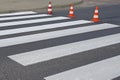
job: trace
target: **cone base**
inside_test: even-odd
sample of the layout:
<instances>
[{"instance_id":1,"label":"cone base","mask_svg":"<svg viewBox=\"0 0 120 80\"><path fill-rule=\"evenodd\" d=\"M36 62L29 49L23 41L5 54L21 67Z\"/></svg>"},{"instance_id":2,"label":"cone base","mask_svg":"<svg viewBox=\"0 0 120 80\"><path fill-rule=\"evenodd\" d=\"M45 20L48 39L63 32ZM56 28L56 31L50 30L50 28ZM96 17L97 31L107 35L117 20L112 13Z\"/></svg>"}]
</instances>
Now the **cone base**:
<instances>
[{"instance_id":1,"label":"cone base","mask_svg":"<svg viewBox=\"0 0 120 80\"><path fill-rule=\"evenodd\" d=\"M101 20L97 18L98 19L93 18L92 21L95 22L99 22Z\"/></svg>"},{"instance_id":2,"label":"cone base","mask_svg":"<svg viewBox=\"0 0 120 80\"><path fill-rule=\"evenodd\" d=\"M73 18L75 18L75 15L68 15L68 17Z\"/></svg>"},{"instance_id":3,"label":"cone base","mask_svg":"<svg viewBox=\"0 0 120 80\"><path fill-rule=\"evenodd\" d=\"M53 13L52 12L48 12L48 14L52 15Z\"/></svg>"}]
</instances>

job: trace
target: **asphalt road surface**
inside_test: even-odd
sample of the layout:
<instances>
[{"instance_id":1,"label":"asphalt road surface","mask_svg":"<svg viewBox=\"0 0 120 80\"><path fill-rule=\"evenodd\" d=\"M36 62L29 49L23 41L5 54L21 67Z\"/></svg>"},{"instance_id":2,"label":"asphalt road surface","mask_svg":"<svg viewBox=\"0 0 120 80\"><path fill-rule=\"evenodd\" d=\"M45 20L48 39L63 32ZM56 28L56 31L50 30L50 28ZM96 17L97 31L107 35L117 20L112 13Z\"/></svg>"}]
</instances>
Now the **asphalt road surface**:
<instances>
[{"instance_id":1,"label":"asphalt road surface","mask_svg":"<svg viewBox=\"0 0 120 80\"><path fill-rule=\"evenodd\" d=\"M75 8L75 18L71 19L67 17L68 13L68 10L60 11L53 11L54 14L52 15L51 16L45 13L39 13L31 11L12 13L4 14L0 14L0 80L45 80L43 79L50 80L105 80L120 80L120 24L120 5L118 4L119 5L114 5L100 6L99 12L101 21L97 23L93 23L91 20L94 12L95 7L83 8Z\"/></svg>"}]
</instances>

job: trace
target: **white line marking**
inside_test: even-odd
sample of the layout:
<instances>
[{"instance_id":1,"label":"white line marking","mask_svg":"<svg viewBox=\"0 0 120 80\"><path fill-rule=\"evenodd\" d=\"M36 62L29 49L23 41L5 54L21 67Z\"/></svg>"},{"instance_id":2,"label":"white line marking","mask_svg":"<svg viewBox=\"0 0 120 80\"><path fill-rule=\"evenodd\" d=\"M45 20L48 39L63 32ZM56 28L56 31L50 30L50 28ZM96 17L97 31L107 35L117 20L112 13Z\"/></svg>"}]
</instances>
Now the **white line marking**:
<instances>
[{"instance_id":1,"label":"white line marking","mask_svg":"<svg viewBox=\"0 0 120 80\"><path fill-rule=\"evenodd\" d=\"M0 31L0 36L13 34L20 33L33 31L42 30L49 29L62 27L69 26L78 25L88 23L93 23L90 21L82 20L78 20L76 21L71 21L67 22L57 23L50 24L38 26L27 27L14 29L4 30Z\"/></svg>"},{"instance_id":2,"label":"white line marking","mask_svg":"<svg viewBox=\"0 0 120 80\"><path fill-rule=\"evenodd\" d=\"M40 17L51 16L47 14L39 14L35 15L31 15L21 16L16 16L10 17L0 18L0 22L1 21L9 20L20 19L33 18Z\"/></svg>"},{"instance_id":3,"label":"white line marking","mask_svg":"<svg viewBox=\"0 0 120 80\"><path fill-rule=\"evenodd\" d=\"M10 22L0 23L0 27L9 26L17 25L28 24L33 23L42 22L53 21L57 20L70 19L66 17L53 17L51 18L45 18L41 19L27 20L18 21Z\"/></svg>"},{"instance_id":4,"label":"white line marking","mask_svg":"<svg viewBox=\"0 0 120 80\"><path fill-rule=\"evenodd\" d=\"M37 12L29 11L23 11L25 12L20 12L10 13L0 14L0 18L2 16L11 16L20 15L31 14L35 14Z\"/></svg>"},{"instance_id":5,"label":"white line marking","mask_svg":"<svg viewBox=\"0 0 120 80\"><path fill-rule=\"evenodd\" d=\"M76 42L68 44L57 46L52 47L38 50L28 52L24 53L17 54L8 56L8 57L24 66L26 66L34 64L41 62L46 61L53 59L58 58L65 56L66 56L74 54L81 52L82 52L94 49L107 46L115 44L120 43L120 33L118 34L116 34L108 36L101 37L87 40Z\"/></svg>"},{"instance_id":6,"label":"white line marking","mask_svg":"<svg viewBox=\"0 0 120 80\"><path fill-rule=\"evenodd\" d=\"M120 76L120 56L116 56L118 57L114 57L110 58L100 61L93 63L80 67L73 69L63 72L56 74L55 75L46 77L45 80L112 80L112 78Z\"/></svg>"},{"instance_id":7,"label":"white line marking","mask_svg":"<svg viewBox=\"0 0 120 80\"><path fill-rule=\"evenodd\" d=\"M103 24L96 25L85 27L81 27L73 29L69 29L57 31L48 32L44 33L40 33L31 35L23 36L16 37L3 39L0 40L0 47L3 47L15 45L26 43L38 41L49 39L61 37L70 35L83 33L87 32L100 30L112 28L117 27L119 26L105 23Z\"/></svg>"}]
</instances>

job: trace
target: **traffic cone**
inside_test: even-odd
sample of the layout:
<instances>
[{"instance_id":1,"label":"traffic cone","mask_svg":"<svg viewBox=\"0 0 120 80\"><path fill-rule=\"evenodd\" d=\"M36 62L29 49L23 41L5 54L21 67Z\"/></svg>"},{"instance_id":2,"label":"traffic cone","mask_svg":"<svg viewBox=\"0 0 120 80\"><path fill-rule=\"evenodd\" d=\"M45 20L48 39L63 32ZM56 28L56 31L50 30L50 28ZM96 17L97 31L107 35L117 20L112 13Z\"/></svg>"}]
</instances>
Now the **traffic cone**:
<instances>
[{"instance_id":1,"label":"traffic cone","mask_svg":"<svg viewBox=\"0 0 120 80\"><path fill-rule=\"evenodd\" d=\"M94 12L94 15L92 21L95 22L99 22L100 21L99 16L99 7L97 5Z\"/></svg>"},{"instance_id":2,"label":"traffic cone","mask_svg":"<svg viewBox=\"0 0 120 80\"><path fill-rule=\"evenodd\" d=\"M48 14L53 14L52 10L52 6L51 2L49 2L48 7Z\"/></svg>"},{"instance_id":3,"label":"traffic cone","mask_svg":"<svg viewBox=\"0 0 120 80\"><path fill-rule=\"evenodd\" d=\"M68 17L73 18L75 17L74 12L74 5L72 3L70 6L70 9Z\"/></svg>"}]
</instances>

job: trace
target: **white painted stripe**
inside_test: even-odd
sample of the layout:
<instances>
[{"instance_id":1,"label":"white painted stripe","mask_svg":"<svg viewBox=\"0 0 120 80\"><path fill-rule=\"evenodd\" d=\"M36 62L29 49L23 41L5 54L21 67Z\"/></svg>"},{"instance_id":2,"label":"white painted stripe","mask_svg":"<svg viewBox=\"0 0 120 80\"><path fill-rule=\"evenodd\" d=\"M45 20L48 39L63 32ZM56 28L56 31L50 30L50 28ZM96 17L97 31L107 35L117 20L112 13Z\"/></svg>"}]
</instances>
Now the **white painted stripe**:
<instances>
[{"instance_id":1,"label":"white painted stripe","mask_svg":"<svg viewBox=\"0 0 120 80\"><path fill-rule=\"evenodd\" d=\"M81 27L73 29L62 30L58 31L54 31L45 33L41 33L32 35L22 36L12 38L2 39L0 41L0 47L4 47L14 45L26 43L38 41L43 40L55 38L66 36L76 34L88 32L93 31L106 29L115 27L119 27L118 26L109 24L105 23L107 24L93 25L95 26Z\"/></svg>"},{"instance_id":2,"label":"white painted stripe","mask_svg":"<svg viewBox=\"0 0 120 80\"><path fill-rule=\"evenodd\" d=\"M49 29L62 27L69 26L78 25L88 23L93 23L90 21L82 20L78 20L76 21L71 21L67 22L57 23L50 24L38 26L27 27L14 29L4 30L0 31L0 36L12 34L20 33L32 31L41 30Z\"/></svg>"},{"instance_id":3,"label":"white painted stripe","mask_svg":"<svg viewBox=\"0 0 120 80\"><path fill-rule=\"evenodd\" d=\"M20 15L31 14L35 14L37 12L29 11L26 11L22 12L18 12L12 13L0 14L0 18L2 16L11 16Z\"/></svg>"},{"instance_id":4,"label":"white painted stripe","mask_svg":"<svg viewBox=\"0 0 120 80\"><path fill-rule=\"evenodd\" d=\"M0 21L6 20L10 20L19 19L32 18L40 17L51 16L47 14L39 14L37 15L30 15L22 16L18 16L8 17L0 18Z\"/></svg>"},{"instance_id":5,"label":"white painted stripe","mask_svg":"<svg viewBox=\"0 0 120 80\"><path fill-rule=\"evenodd\" d=\"M41 19L27 20L18 21L10 22L0 23L0 27L8 26L19 25L33 23L42 22L53 21L57 20L70 19L66 17L53 17L51 18L45 18Z\"/></svg>"},{"instance_id":6,"label":"white painted stripe","mask_svg":"<svg viewBox=\"0 0 120 80\"><path fill-rule=\"evenodd\" d=\"M41 62L50 60L55 58L59 58L61 57L70 55L75 54L77 53L86 51L98 48L107 46L115 44L120 43L120 33L118 34L116 34L108 36L101 37L87 40L76 42L68 44L57 46L52 47L38 50L28 52L24 53L17 54L8 56L8 57L24 66L26 66Z\"/></svg>"},{"instance_id":7,"label":"white painted stripe","mask_svg":"<svg viewBox=\"0 0 120 80\"><path fill-rule=\"evenodd\" d=\"M45 80L112 80L112 78L120 76L120 56L116 56L116 57L109 58L101 61L89 64L85 66L80 67L73 69L63 72L59 73L55 75L46 77Z\"/></svg>"}]
</instances>

